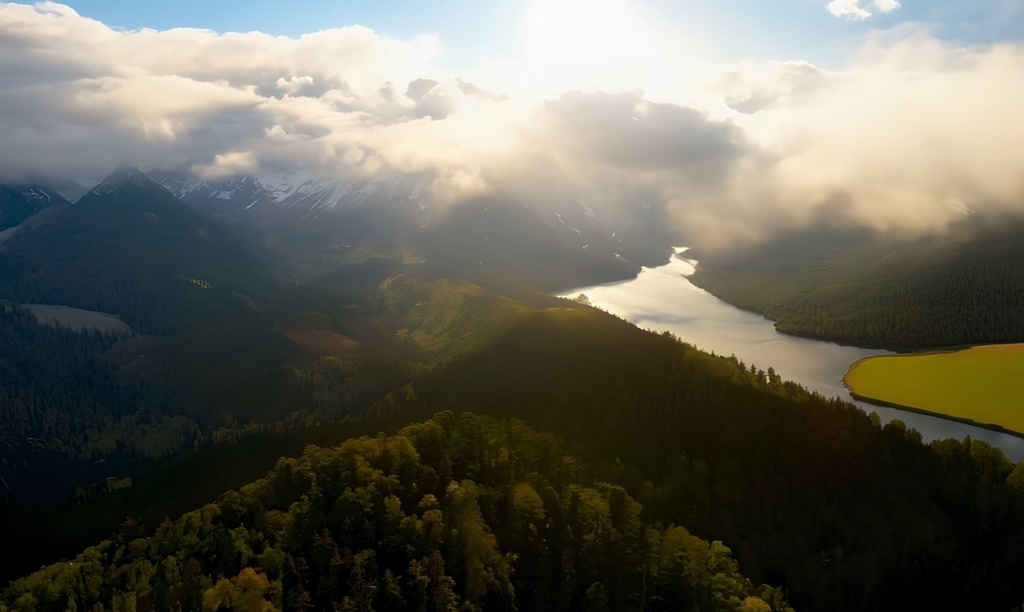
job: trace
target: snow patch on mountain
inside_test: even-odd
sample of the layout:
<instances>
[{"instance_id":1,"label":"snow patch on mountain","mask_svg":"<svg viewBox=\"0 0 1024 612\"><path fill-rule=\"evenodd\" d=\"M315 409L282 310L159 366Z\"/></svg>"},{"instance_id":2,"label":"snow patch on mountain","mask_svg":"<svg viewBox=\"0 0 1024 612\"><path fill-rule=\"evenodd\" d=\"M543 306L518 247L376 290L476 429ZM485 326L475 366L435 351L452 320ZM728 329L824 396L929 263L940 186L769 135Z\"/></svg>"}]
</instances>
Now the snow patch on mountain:
<instances>
[{"instance_id":1,"label":"snow patch on mountain","mask_svg":"<svg viewBox=\"0 0 1024 612\"><path fill-rule=\"evenodd\" d=\"M123 167L117 169L89 191L92 194L101 195L112 194L121 191L133 188L143 188L152 183L151 179L135 167Z\"/></svg>"},{"instance_id":2,"label":"snow patch on mountain","mask_svg":"<svg viewBox=\"0 0 1024 612\"><path fill-rule=\"evenodd\" d=\"M41 207L51 202L51 195L41 188L35 186L31 186L21 191L21 195L27 200L38 202Z\"/></svg>"},{"instance_id":3,"label":"snow patch on mountain","mask_svg":"<svg viewBox=\"0 0 1024 612\"><path fill-rule=\"evenodd\" d=\"M238 211L245 211L265 203L299 210L308 215L315 215L319 211L339 211L352 209L371 203L413 204L425 213L430 206L425 194L426 178L406 175L382 176L370 179L335 179L318 176L309 170L290 170L258 176L244 176L219 179L205 179L187 176L169 176L160 178L161 184L181 199L194 203L218 206L235 204Z\"/></svg>"}]
</instances>

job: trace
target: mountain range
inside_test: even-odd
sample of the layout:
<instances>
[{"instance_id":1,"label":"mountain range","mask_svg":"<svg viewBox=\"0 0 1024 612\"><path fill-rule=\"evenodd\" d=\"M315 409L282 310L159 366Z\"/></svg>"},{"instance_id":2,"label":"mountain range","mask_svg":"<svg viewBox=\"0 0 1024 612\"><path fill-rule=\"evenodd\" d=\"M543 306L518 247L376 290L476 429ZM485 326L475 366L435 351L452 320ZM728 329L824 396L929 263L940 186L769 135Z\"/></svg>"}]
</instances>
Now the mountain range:
<instances>
[{"instance_id":1,"label":"mountain range","mask_svg":"<svg viewBox=\"0 0 1024 612\"><path fill-rule=\"evenodd\" d=\"M231 231L249 244L254 255L271 264L283 282L306 282L349 262L382 257L408 262L424 260L448 272L483 281L498 272L548 291L631 277L644 265L663 264L677 238L667 229L662 209L642 201L608 211L579 200L564 202L556 206L496 197L475 199L453 209L436 207L429 195L430 183L425 177L400 175L360 180L342 180L319 177L304 171L287 171L258 176L246 175L206 179L175 172L151 171L152 180L197 213L231 227ZM19 194L15 204L0 209L11 209L6 236L13 234L17 225L48 203L68 203L52 189L37 186L29 188L3 187L3 193ZM87 201L99 195L114 195L118 181L125 178L123 169L111 175L76 201ZM129 174L150 177L135 168Z\"/></svg>"}]
</instances>

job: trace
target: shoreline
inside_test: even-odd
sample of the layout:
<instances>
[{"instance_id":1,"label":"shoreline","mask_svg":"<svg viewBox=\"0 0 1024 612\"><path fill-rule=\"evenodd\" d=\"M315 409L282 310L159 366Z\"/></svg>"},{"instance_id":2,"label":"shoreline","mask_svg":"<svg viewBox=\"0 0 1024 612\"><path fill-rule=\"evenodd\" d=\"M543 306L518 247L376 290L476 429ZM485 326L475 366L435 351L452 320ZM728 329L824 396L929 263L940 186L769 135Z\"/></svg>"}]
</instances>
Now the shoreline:
<instances>
[{"instance_id":1,"label":"shoreline","mask_svg":"<svg viewBox=\"0 0 1024 612\"><path fill-rule=\"evenodd\" d=\"M847 403L858 404L859 409L865 412L871 412L869 405L879 407L888 418L903 418L913 423L919 423L922 433L929 431L930 425L920 419L940 419L944 425L936 423L937 431L942 431L942 435L925 435L930 439L970 436L977 439L986 439L997 446L1014 449L1013 456L1022 456L1024 433L1006 428L994 423L982 423L968 418L953 416L914 407L890 403L854 393L846 383L843 371L848 372L852 362L856 363L868 357L851 354L848 359L843 359L835 364L834 375L829 377L830 390L827 394ZM788 332L779 329L771 318L760 312L739 306L692 282L692 274L682 273L681 277L691 286L705 293L723 306L754 317L772 327L780 339L789 338L810 341L846 350L853 349L905 356L928 352L941 353L998 343L990 343L922 348L903 346L867 346L833 338ZM714 346L695 342L685 334L673 330L679 339L703 351L721 354ZM570 291L554 294L570 300L582 292L593 298L587 289L596 289L605 285L575 287ZM678 261L693 264L686 257L687 251L676 246L668 264ZM953 426L978 429L959 432L949 429ZM806 389L812 389L813 383L804 380L800 385ZM987 438L991 435L1007 436L1013 436L1009 438ZM609 285L617 285L631 281L618 281ZM843 383L841 388L836 387L836 382ZM603 309L598 303L599 299L593 305ZM615 315L629 320L625 315ZM782 375L788 380L794 377Z\"/></svg>"},{"instance_id":2,"label":"shoreline","mask_svg":"<svg viewBox=\"0 0 1024 612\"><path fill-rule=\"evenodd\" d=\"M878 357L865 357L854 362L848 368L842 379L843 384L850 396L856 400L877 406L926 415L965 424L1024 439L1024 432L1013 430L994 423L986 423L963 417L941 413L921 408L887 401L859 394L847 383L847 377L858 364ZM892 355L896 357L908 357L923 354L942 354L955 352L978 346L990 346L994 344L984 344L982 345L973 345L958 349L934 350L925 353L903 354ZM1024 344L1024 343L1001 343L1005 344Z\"/></svg>"},{"instance_id":3,"label":"shoreline","mask_svg":"<svg viewBox=\"0 0 1024 612\"><path fill-rule=\"evenodd\" d=\"M859 343L851 339L818 334L799 332L780 328L777 321L763 312L749 307L739 305L729 300L701 284L694 282L696 273L688 277L694 286L700 288L722 301L739 310L760 316L771 322L778 333L800 338L830 343L845 347L873 350L882 350L897 354L920 354L953 352L981 346L1016 344L1024 344L1024 339L1007 341L984 341L961 344L933 346L908 345L873 343Z\"/></svg>"}]
</instances>

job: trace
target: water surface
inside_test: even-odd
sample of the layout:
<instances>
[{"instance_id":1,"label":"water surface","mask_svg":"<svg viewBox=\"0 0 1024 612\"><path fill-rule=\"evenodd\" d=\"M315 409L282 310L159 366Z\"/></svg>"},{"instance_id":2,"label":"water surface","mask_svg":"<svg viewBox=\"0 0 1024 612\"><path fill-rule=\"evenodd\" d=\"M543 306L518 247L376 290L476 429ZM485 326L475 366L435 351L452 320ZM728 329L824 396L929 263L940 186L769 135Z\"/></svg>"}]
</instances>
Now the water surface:
<instances>
[{"instance_id":1,"label":"water surface","mask_svg":"<svg viewBox=\"0 0 1024 612\"><path fill-rule=\"evenodd\" d=\"M876 411L885 423L897 417L921 433L925 441L953 437L961 440L965 435L986 440L1002 449L1014 461L1024 460L1024 439L1014 436L937 417L854 401L841 380L851 364L861 358L890 352L852 347L779 333L771 320L760 315L736 308L692 284L687 277L695 271L696 262L676 255L664 266L643 269L635 279L609 284L576 289L562 295L569 298L584 293L593 305L624 318L642 328L658 331L670 331L681 339L704 350L727 356L734 355L748 365L753 364L766 372L770 366L781 376L829 397L839 396L869 412Z\"/></svg>"}]
</instances>

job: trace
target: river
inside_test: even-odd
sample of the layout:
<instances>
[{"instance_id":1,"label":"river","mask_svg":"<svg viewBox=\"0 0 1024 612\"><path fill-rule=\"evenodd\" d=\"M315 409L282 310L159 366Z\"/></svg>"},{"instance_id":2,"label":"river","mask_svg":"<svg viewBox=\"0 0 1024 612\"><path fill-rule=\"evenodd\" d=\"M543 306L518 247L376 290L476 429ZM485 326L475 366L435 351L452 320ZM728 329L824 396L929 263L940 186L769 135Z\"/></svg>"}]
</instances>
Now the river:
<instances>
[{"instance_id":1,"label":"river","mask_svg":"<svg viewBox=\"0 0 1024 612\"><path fill-rule=\"evenodd\" d=\"M686 248L678 248L668 264L655 268L644 268L635 279L602 285L580 288L564 293L564 298L585 294L593 305L619 316L642 328L658 331L670 331L681 339L704 350L727 356L735 355L749 366L753 364L763 370L773 367L779 375L829 397L839 396L857 405L867 412L876 411L884 423L897 418L919 431L926 442L934 439L971 437L985 440L1000 448L1014 461L1024 460L1024 439L1014 436L942 418L854 401L841 381L850 364L863 357L884 354L888 351L857 348L779 333L770 320L760 315L736 308L692 284L687 277L695 271L696 261L681 257Z\"/></svg>"}]
</instances>

